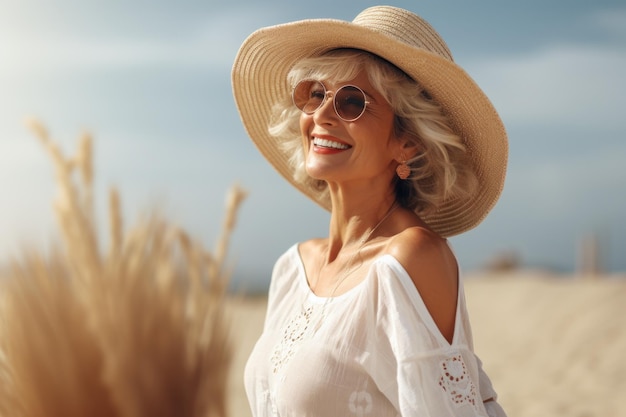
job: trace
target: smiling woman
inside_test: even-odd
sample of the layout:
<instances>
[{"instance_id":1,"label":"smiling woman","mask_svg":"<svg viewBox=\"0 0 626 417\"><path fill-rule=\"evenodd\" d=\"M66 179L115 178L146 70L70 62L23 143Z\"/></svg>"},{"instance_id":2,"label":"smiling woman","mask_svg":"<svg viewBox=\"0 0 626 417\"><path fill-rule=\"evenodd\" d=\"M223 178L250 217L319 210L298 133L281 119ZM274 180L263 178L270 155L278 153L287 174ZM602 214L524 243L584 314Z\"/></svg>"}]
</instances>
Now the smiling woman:
<instances>
[{"instance_id":1,"label":"smiling woman","mask_svg":"<svg viewBox=\"0 0 626 417\"><path fill-rule=\"evenodd\" d=\"M328 52L321 56L304 59L295 64L288 76L288 82L295 87L292 94L295 105L303 112L314 115L310 110L305 111L298 103L302 101L301 82L309 83L311 78L320 79L333 79L336 83L359 82L370 92L361 102L349 119L341 116L337 109L336 98L332 101L337 116L345 121L355 121L366 112L371 113L372 124L368 125L366 120L350 125L350 129L361 129L376 137L389 137L393 134L402 134L405 139L421 150L411 158L407 158L408 150L398 151L409 164L401 164L401 169L409 169L415 182L395 182L399 189L396 197L404 199L408 207L419 207L423 216L433 210L443 200L454 198L467 198L476 191L476 175L469 163L465 150L465 146L454 131L450 129L438 103L432 100L422 86L416 83L397 67L374 55L361 50L339 48ZM319 200L327 207L326 183L307 172L304 162L304 155L300 137L300 112L283 110L290 107L289 101L282 101L273 108L275 112L270 130L288 155L294 171L293 178L320 192ZM382 112L391 111L393 132L380 132ZM323 103L319 102L315 108L321 116ZM374 145L389 144L378 140L373 140ZM350 147L337 138L333 138L334 142ZM388 103L394 103L393 110ZM316 81L325 89L323 83Z\"/></svg>"},{"instance_id":2,"label":"smiling woman","mask_svg":"<svg viewBox=\"0 0 626 417\"><path fill-rule=\"evenodd\" d=\"M459 267L446 239L480 224L500 195L506 170L507 138L500 119L483 92L452 59L446 44L428 23L409 11L382 5L364 10L352 23L334 20L308 20L260 29L242 44L233 67L233 93L245 127L262 154L294 187L331 212L329 237L312 239L292 246L277 261L272 273L265 326L244 370L246 390L254 416L332 416L371 415L504 416L491 384L474 352Z\"/></svg>"}]
</instances>

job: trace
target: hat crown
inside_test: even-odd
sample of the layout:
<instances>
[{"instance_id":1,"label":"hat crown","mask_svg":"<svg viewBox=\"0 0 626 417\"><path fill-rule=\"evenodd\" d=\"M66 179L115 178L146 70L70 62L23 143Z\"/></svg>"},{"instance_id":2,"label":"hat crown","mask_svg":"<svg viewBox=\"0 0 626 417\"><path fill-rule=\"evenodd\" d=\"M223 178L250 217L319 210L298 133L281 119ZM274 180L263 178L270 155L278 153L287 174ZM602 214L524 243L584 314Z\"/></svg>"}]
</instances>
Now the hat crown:
<instances>
[{"instance_id":1,"label":"hat crown","mask_svg":"<svg viewBox=\"0 0 626 417\"><path fill-rule=\"evenodd\" d=\"M415 14L404 9L390 6L375 6L364 10L354 19L352 23L383 34L413 47L420 48L436 54L448 60L453 61L452 55L447 45L441 37L430 24Z\"/></svg>"}]
</instances>

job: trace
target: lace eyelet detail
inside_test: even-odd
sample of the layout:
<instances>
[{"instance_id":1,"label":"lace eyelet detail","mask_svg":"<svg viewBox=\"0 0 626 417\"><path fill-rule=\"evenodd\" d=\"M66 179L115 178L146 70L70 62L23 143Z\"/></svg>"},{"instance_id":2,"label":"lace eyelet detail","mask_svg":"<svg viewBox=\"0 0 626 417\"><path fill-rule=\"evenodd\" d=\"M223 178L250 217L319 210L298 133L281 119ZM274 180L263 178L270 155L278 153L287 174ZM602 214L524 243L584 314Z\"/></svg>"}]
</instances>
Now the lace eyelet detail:
<instances>
[{"instance_id":1,"label":"lace eyelet detail","mask_svg":"<svg viewBox=\"0 0 626 417\"><path fill-rule=\"evenodd\" d=\"M447 358L440 362L441 374L439 381L440 387L448 394L451 401L458 408L468 404L478 410L478 399L477 390L473 382L470 378L465 364L461 355L459 354L454 356Z\"/></svg>"},{"instance_id":2,"label":"lace eyelet detail","mask_svg":"<svg viewBox=\"0 0 626 417\"><path fill-rule=\"evenodd\" d=\"M271 358L272 366L272 372L276 374L287 364L296 351L298 346L305 340L309 338L313 328L313 318L316 313L314 306L305 307L293 317L285 326L282 330L282 337L275 346Z\"/></svg>"}]
</instances>

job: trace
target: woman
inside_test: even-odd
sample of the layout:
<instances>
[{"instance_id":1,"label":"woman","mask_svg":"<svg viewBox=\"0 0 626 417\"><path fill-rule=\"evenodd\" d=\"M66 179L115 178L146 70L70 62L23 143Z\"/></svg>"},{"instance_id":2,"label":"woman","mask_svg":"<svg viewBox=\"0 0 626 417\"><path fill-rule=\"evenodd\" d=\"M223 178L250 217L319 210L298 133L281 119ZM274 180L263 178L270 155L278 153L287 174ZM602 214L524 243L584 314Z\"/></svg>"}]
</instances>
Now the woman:
<instances>
[{"instance_id":1,"label":"woman","mask_svg":"<svg viewBox=\"0 0 626 417\"><path fill-rule=\"evenodd\" d=\"M266 28L253 33L242 45L233 68L234 96L244 124L259 150L288 181L331 212L329 237L296 244L278 259L273 271L264 330L251 355L245 371L246 388L254 416L503 416L490 383L472 349L472 340L457 263L445 238L475 227L495 204L503 185L507 153L506 133L488 98L453 60L443 40L424 20L406 10L385 6L366 9L352 23L334 20L308 20Z\"/></svg>"}]
</instances>

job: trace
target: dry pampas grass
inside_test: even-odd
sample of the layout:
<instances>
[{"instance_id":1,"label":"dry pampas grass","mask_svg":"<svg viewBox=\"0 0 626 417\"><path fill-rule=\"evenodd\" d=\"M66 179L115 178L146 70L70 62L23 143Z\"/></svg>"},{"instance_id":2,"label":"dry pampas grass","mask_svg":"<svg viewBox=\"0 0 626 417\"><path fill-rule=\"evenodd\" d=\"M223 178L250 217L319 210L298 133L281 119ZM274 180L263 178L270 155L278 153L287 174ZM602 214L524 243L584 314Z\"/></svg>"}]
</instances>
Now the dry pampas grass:
<instances>
[{"instance_id":1,"label":"dry pampas grass","mask_svg":"<svg viewBox=\"0 0 626 417\"><path fill-rule=\"evenodd\" d=\"M88 134L82 137L77 155L72 158L65 157L38 122L30 122L31 127L53 159L59 193L55 206L62 241L47 256L38 250L27 251L2 272L0 302L0 417L54 417L225 416L227 379L231 354L223 303L229 274L225 267L226 251L238 208L245 194L236 186L229 195L225 226L213 256L201 244L157 215L152 215L127 231L123 229L119 195L114 189L109 198L110 232L108 250L102 250L94 217L92 143Z\"/></svg>"}]
</instances>

